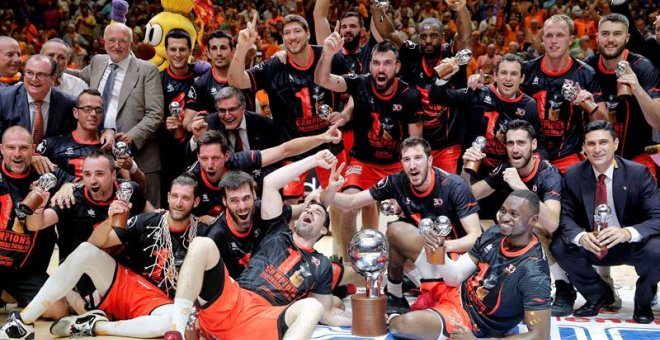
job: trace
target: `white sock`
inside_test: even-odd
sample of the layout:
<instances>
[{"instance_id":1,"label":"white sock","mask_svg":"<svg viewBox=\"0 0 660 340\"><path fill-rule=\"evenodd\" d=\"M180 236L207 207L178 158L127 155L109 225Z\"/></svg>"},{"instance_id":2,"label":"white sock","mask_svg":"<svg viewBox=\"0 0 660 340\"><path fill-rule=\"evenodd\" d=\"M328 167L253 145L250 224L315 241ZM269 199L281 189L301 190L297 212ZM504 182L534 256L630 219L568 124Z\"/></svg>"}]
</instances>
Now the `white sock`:
<instances>
[{"instance_id":1,"label":"white sock","mask_svg":"<svg viewBox=\"0 0 660 340\"><path fill-rule=\"evenodd\" d=\"M566 274L557 263L554 264L550 266L550 271L555 281L561 280L562 281L566 282L570 282Z\"/></svg>"},{"instance_id":2,"label":"white sock","mask_svg":"<svg viewBox=\"0 0 660 340\"><path fill-rule=\"evenodd\" d=\"M172 320L172 326L169 328L179 331L182 335L186 333L185 332L186 326L190 315L193 311L193 301L183 298L174 298L174 308Z\"/></svg>"},{"instance_id":3,"label":"white sock","mask_svg":"<svg viewBox=\"0 0 660 340\"><path fill-rule=\"evenodd\" d=\"M165 332L168 331L171 324L172 310L170 309L168 314L154 315L154 314L143 316L128 320L109 322L97 322L94 329L97 336L104 335L139 338L154 338L163 337Z\"/></svg>"},{"instance_id":4,"label":"white sock","mask_svg":"<svg viewBox=\"0 0 660 340\"><path fill-rule=\"evenodd\" d=\"M387 281L387 285L388 293L396 297L403 297L402 285L402 281L401 281L397 283L392 283L388 276Z\"/></svg>"},{"instance_id":5,"label":"white sock","mask_svg":"<svg viewBox=\"0 0 660 340\"><path fill-rule=\"evenodd\" d=\"M404 274L418 287L422 286L421 285L421 280L422 276L419 270L415 266L415 268Z\"/></svg>"}]
</instances>

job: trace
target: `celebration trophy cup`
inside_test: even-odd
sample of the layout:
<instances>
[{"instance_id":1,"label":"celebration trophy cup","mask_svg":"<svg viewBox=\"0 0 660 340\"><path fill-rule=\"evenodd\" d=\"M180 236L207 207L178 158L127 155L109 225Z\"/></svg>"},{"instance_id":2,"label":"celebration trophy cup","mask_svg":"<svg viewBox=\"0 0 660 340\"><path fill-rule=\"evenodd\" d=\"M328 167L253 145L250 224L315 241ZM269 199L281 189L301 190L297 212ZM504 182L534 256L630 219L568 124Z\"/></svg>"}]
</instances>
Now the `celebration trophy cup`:
<instances>
[{"instance_id":1,"label":"celebration trophy cup","mask_svg":"<svg viewBox=\"0 0 660 340\"><path fill-rule=\"evenodd\" d=\"M479 161L466 161L464 166L464 170L472 176L476 176L481 162L481 160L477 160ZM472 144L472 146L478 148L479 151L483 151L486 145L486 138L482 136L477 136Z\"/></svg>"},{"instance_id":2,"label":"celebration trophy cup","mask_svg":"<svg viewBox=\"0 0 660 340\"><path fill-rule=\"evenodd\" d=\"M602 229L609 227L607 226L611 217L611 209L607 204L601 204L596 207L594 217L594 221L596 225L596 230L594 230L594 235L596 238ZM601 246L601 250L597 256L598 259L602 259L607 255L608 251L607 246Z\"/></svg>"},{"instance_id":3,"label":"celebration trophy cup","mask_svg":"<svg viewBox=\"0 0 660 340\"><path fill-rule=\"evenodd\" d=\"M572 102L576 99L578 92L577 88L572 80L566 79L565 80L562 86L561 92L563 96L567 101ZM582 110L590 115L594 113L597 109L598 105L591 99L582 101L579 105Z\"/></svg>"},{"instance_id":4,"label":"celebration trophy cup","mask_svg":"<svg viewBox=\"0 0 660 340\"><path fill-rule=\"evenodd\" d=\"M115 160L119 158L119 156L130 153L129 152L129 145L124 142L119 141L115 143L112 149L112 153L115 159Z\"/></svg>"},{"instance_id":5,"label":"celebration trophy cup","mask_svg":"<svg viewBox=\"0 0 660 340\"><path fill-rule=\"evenodd\" d=\"M122 182L119 186L116 195L117 199L128 203L133 193L133 189L130 183L126 182ZM113 215L111 223L112 227L116 227L127 228L127 222L129 214L129 210L121 213Z\"/></svg>"},{"instance_id":6,"label":"celebration trophy cup","mask_svg":"<svg viewBox=\"0 0 660 340\"><path fill-rule=\"evenodd\" d=\"M469 62L473 55L470 49L464 49L456 53L455 57L459 66L465 65ZM442 63L434 68L434 69L439 78L443 79L449 75L452 71L452 67L447 63L443 64Z\"/></svg>"},{"instance_id":7,"label":"celebration trophy cup","mask_svg":"<svg viewBox=\"0 0 660 340\"><path fill-rule=\"evenodd\" d=\"M382 214L386 216L391 216L395 214L395 208L393 204L388 200L385 200L380 202L380 209Z\"/></svg>"},{"instance_id":8,"label":"celebration trophy cup","mask_svg":"<svg viewBox=\"0 0 660 340\"><path fill-rule=\"evenodd\" d=\"M35 209L37 209L43 202L42 196L41 196L31 190L19 205L18 210L27 216L33 214ZM57 183L57 179L55 175L51 173L45 173L39 177L36 185L43 189L43 190L48 191L54 187Z\"/></svg>"},{"instance_id":9,"label":"celebration trophy cup","mask_svg":"<svg viewBox=\"0 0 660 340\"><path fill-rule=\"evenodd\" d=\"M320 105L318 110L318 114L321 119L326 120L329 118L330 113L332 113L332 108L327 104L323 104L321 105Z\"/></svg>"},{"instance_id":10,"label":"celebration trophy cup","mask_svg":"<svg viewBox=\"0 0 660 340\"><path fill-rule=\"evenodd\" d=\"M628 98L632 96L632 90L630 85L623 83L621 83L617 82L617 96L620 97L628 97ZM618 78L628 73L626 71L626 66L627 62L622 60L617 63L616 70L616 77Z\"/></svg>"},{"instance_id":11,"label":"celebration trophy cup","mask_svg":"<svg viewBox=\"0 0 660 340\"><path fill-rule=\"evenodd\" d=\"M177 119L180 115L182 111L182 108L179 102L174 101L170 103L168 107L170 116L177 117Z\"/></svg>"},{"instance_id":12,"label":"celebration trophy cup","mask_svg":"<svg viewBox=\"0 0 660 340\"><path fill-rule=\"evenodd\" d=\"M352 238L348 251L352 266L357 272L365 276L367 285L365 294L355 294L351 296L352 312L352 331L355 336L379 336L387 333L386 316L387 298L381 294L381 285L383 273L387 267L389 247L385 235L375 230L363 229Z\"/></svg>"},{"instance_id":13,"label":"celebration trophy cup","mask_svg":"<svg viewBox=\"0 0 660 340\"><path fill-rule=\"evenodd\" d=\"M451 223L448 217L442 215L437 218L435 222L429 218L425 218L420 221L419 229L423 234L429 230L435 230L444 241L444 238L451 233L452 228ZM445 249L444 244L432 252L426 252L427 261L431 264L445 264Z\"/></svg>"}]
</instances>

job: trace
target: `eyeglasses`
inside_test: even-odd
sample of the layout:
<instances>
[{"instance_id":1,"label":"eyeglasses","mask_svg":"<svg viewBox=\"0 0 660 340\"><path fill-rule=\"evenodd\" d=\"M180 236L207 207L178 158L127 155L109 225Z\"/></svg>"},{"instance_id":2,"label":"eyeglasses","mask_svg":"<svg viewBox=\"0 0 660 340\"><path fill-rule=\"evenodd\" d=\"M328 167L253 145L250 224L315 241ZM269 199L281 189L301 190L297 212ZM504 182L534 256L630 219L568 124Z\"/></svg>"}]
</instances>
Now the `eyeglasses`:
<instances>
[{"instance_id":1,"label":"eyeglasses","mask_svg":"<svg viewBox=\"0 0 660 340\"><path fill-rule=\"evenodd\" d=\"M121 39L111 38L104 41L109 44L114 45L116 44L125 45L126 45L130 43L131 42L127 39Z\"/></svg>"},{"instance_id":2,"label":"eyeglasses","mask_svg":"<svg viewBox=\"0 0 660 340\"><path fill-rule=\"evenodd\" d=\"M235 106L237 107L223 108L219 108L218 111L219 114L222 115L229 113L234 113L238 112L241 108L241 106Z\"/></svg>"},{"instance_id":3,"label":"eyeglasses","mask_svg":"<svg viewBox=\"0 0 660 340\"><path fill-rule=\"evenodd\" d=\"M101 107L88 106L84 106L82 107L76 107L76 108L81 110L88 114L92 113L93 112L97 114L102 114L103 112L103 108Z\"/></svg>"},{"instance_id":4,"label":"eyeglasses","mask_svg":"<svg viewBox=\"0 0 660 340\"><path fill-rule=\"evenodd\" d=\"M44 79L49 78L53 75L46 73L40 72L36 72L36 73L30 70L25 70L24 72L24 76L28 78L33 78L37 80L41 80Z\"/></svg>"}]
</instances>

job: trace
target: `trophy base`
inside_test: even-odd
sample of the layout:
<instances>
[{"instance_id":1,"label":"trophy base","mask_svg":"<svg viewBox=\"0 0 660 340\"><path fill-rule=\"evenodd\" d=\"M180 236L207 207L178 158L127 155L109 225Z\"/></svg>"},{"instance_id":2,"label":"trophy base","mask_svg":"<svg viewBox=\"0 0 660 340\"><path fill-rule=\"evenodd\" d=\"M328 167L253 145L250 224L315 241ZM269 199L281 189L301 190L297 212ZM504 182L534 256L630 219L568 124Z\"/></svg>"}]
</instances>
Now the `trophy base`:
<instances>
[{"instance_id":1,"label":"trophy base","mask_svg":"<svg viewBox=\"0 0 660 340\"><path fill-rule=\"evenodd\" d=\"M464 171L474 177L475 176L477 175L479 167L481 162L479 161L466 161L464 167Z\"/></svg>"},{"instance_id":2,"label":"trophy base","mask_svg":"<svg viewBox=\"0 0 660 340\"><path fill-rule=\"evenodd\" d=\"M623 98L632 97L632 91L631 86L627 84L617 83L617 96Z\"/></svg>"},{"instance_id":3,"label":"trophy base","mask_svg":"<svg viewBox=\"0 0 660 340\"><path fill-rule=\"evenodd\" d=\"M125 212L117 214L114 215L111 221L111 226L114 227L126 228L127 227L127 223L129 212Z\"/></svg>"},{"instance_id":4,"label":"trophy base","mask_svg":"<svg viewBox=\"0 0 660 340\"><path fill-rule=\"evenodd\" d=\"M31 191L26 196L22 202L20 203L18 208L21 212L27 216L32 215L35 209L39 207L43 201L41 196Z\"/></svg>"},{"instance_id":5,"label":"trophy base","mask_svg":"<svg viewBox=\"0 0 660 340\"><path fill-rule=\"evenodd\" d=\"M445 264L445 252L444 245L443 247L439 247L433 252L426 252L426 254L427 262L431 264L441 265Z\"/></svg>"},{"instance_id":6,"label":"trophy base","mask_svg":"<svg viewBox=\"0 0 660 340\"><path fill-rule=\"evenodd\" d=\"M597 105L594 101L588 100L586 100L579 104L579 106L583 109L582 110L590 115L594 113L598 108L598 103Z\"/></svg>"},{"instance_id":7,"label":"trophy base","mask_svg":"<svg viewBox=\"0 0 660 340\"><path fill-rule=\"evenodd\" d=\"M356 294L351 296L352 312L352 334L358 336L379 336L387 334L386 315L387 298L383 295L376 297L368 297L364 294Z\"/></svg>"}]
</instances>

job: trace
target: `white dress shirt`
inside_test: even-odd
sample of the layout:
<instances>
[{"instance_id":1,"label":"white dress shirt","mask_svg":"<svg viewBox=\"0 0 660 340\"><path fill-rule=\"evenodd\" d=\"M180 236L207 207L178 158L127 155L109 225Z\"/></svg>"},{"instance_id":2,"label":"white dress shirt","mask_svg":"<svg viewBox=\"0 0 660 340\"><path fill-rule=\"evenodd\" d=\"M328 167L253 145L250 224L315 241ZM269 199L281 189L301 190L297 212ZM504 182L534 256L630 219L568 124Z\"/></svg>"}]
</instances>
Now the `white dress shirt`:
<instances>
[{"instance_id":1,"label":"white dress shirt","mask_svg":"<svg viewBox=\"0 0 660 340\"><path fill-rule=\"evenodd\" d=\"M111 99L104 116L104 128L109 128L116 129L116 122L118 111L119 102L119 97L128 66L130 62L130 56L115 64L119 66L116 71L115 80L112 90ZM111 71L110 64L114 64L110 59L99 84L98 92L103 93L106 83Z\"/></svg>"}]
</instances>

